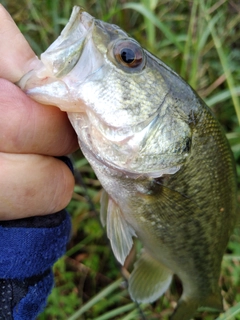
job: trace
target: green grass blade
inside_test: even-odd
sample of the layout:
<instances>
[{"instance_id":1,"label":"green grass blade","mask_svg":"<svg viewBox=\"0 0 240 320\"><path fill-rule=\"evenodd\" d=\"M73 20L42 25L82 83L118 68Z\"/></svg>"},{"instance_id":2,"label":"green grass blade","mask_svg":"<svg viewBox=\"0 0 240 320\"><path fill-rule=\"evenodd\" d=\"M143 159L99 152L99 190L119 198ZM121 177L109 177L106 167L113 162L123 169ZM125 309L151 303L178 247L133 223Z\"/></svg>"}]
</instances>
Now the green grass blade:
<instances>
[{"instance_id":1,"label":"green grass blade","mask_svg":"<svg viewBox=\"0 0 240 320\"><path fill-rule=\"evenodd\" d=\"M150 304L141 304L138 309L137 307L136 309L136 303L135 305L135 309L133 310L122 318L119 320L136 320L137 318L141 319L140 310L141 309L142 313L149 305ZM145 311L144 314L145 315L146 315Z\"/></svg>"},{"instance_id":2,"label":"green grass blade","mask_svg":"<svg viewBox=\"0 0 240 320\"><path fill-rule=\"evenodd\" d=\"M147 35L147 37L150 47L153 48L156 41L156 33L155 26L145 15L144 18L144 23L146 27ZM155 9L157 4L157 1L153 0L142 0L143 3L146 8L150 11L154 12Z\"/></svg>"},{"instance_id":3,"label":"green grass blade","mask_svg":"<svg viewBox=\"0 0 240 320\"><path fill-rule=\"evenodd\" d=\"M135 309L135 310L132 311L127 315L120 319L123 320L135 320L139 314L139 311Z\"/></svg>"},{"instance_id":4,"label":"green grass blade","mask_svg":"<svg viewBox=\"0 0 240 320\"><path fill-rule=\"evenodd\" d=\"M192 37L193 27L196 17L197 9L198 5L198 1L194 1L193 4L191 12L191 15L188 29L187 38L185 42L184 50L183 55L182 63L181 65L181 69L180 73L183 78L186 78L186 73L188 69L187 66L190 54L190 49L192 42ZM191 82L190 84L192 85Z\"/></svg>"},{"instance_id":5,"label":"green grass blade","mask_svg":"<svg viewBox=\"0 0 240 320\"><path fill-rule=\"evenodd\" d=\"M216 319L214 320L232 320L236 319L235 316L240 313L240 303L237 304L229 309L223 314L221 315Z\"/></svg>"},{"instance_id":6,"label":"green grass blade","mask_svg":"<svg viewBox=\"0 0 240 320\"><path fill-rule=\"evenodd\" d=\"M135 308L136 307L135 303L131 303L129 304L128 304L118 308L112 310L99 317L95 318L95 320L103 320L114 319L114 317L118 316L126 312Z\"/></svg>"},{"instance_id":7,"label":"green grass blade","mask_svg":"<svg viewBox=\"0 0 240 320\"><path fill-rule=\"evenodd\" d=\"M234 89L235 86L234 79L231 73L229 65L228 58L224 52L220 38L218 35L214 26L211 22L212 20L205 5L203 0L200 1L201 7L204 13L205 18L208 23L208 27L211 33L212 38L219 57L224 73L226 77L227 84L229 88L231 95L231 96L235 109L239 123L240 125L240 104L238 96L235 94Z\"/></svg>"},{"instance_id":8,"label":"green grass blade","mask_svg":"<svg viewBox=\"0 0 240 320\"><path fill-rule=\"evenodd\" d=\"M121 279L119 279L107 287L98 294L84 305L76 312L70 317L69 316L68 320L75 320L79 319L79 317L87 311L102 299L109 295L110 294L119 287L119 286L123 280Z\"/></svg>"},{"instance_id":9,"label":"green grass blade","mask_svg":"<svg viewBox=\"0 0 240 320\"><path fill-rule=\"evenodd\" d=\"M232 97L232 93L235 95L236 95L240 96L240 87L234 87L233 89L232 87L232 92L229 89L223 90L222 92L218 93L207 99L205 99L206 104L210 107L220 102L226 101L226 100L231 98Z\"/></svg>"},{"instance_id":10,"label":"green grass blade","mask_svg":"<svg viewBox=\"0 0 240 320\"><path fill-rule=\"evenodd\" d=\"M53 23L54 33L54 34L56 38L59 34L61 30L60 29L59 23L58 19L59 19L58 13L60 6L59 0L55 0L50 2L49 3L51 7L50 11Z\"/></svg>"},{"instance_id":11,"label":"green grass blade","mask_svg":"<svg viewBox=\"0 0 240 320\"><path fill-rule=\"evenodd\" d=\"M228 260L234 261L232 260L240 262L240 256L238 256L230 254L225 254L223 258L225 260L230 261Z\"/></svg>"},{"instance_id":12,"label":"green grass blade","mask_svg":"<svg viewBox=\"0 0 240 320\"><path fill-rule=\"evenodd\" d=\"M150 20L152 24L153 24L160 29L165 36L172 43L181 51L179 52L183 52L183 46L179 41L175 34L171 32L171 30L163 23L162 23L156 15L148 9L142 4L140 4L131 2L124 5L123 4L123 9L132 9L137 11L140 13L149 20Z\"/></svg>"},{"instance_id":13,"label":"green grass blade","mask_svg":"<svg viewBox=\"0 0 240 320\"><path fill-rule=\"evenodd\" d=\"M39 12L35 7L33 4L31 7L31 14L35 24L36 24L40 37L41 43L42 41L42 46L47 47L48 45L48 34L46 30L48 29L47 22L43 20L42 22L41 17L41 16Z\"/></svg>"},{"instance_id":14,"label":"green grass blade","mask_svg":"<svg viewBox=\"0 0 240 320\"><path fill-rule=\"evenodd\" d=\"M207 40L210 34L211 33L210 28L203 28L205 29L200 31L202 31L201 35L199 39L198 46L198 51L202 50L206 44L207 42ZM219 18L219 15L214 16L216 17L211 18L211 21L210 21L212 28L215 25ZM204 14L203 15L204 17Z\"/></svg>"}]
</instances>

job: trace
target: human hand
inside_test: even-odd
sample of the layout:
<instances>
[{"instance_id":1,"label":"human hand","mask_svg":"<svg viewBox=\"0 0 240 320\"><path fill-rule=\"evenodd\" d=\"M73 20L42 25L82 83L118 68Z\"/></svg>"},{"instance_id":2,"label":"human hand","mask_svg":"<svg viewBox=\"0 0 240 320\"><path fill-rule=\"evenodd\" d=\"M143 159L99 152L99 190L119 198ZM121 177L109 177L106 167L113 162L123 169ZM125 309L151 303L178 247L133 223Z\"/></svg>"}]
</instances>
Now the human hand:
<instances>
[{"instance_id":1,"label":"human hand","mask_svg":"<svg viewBox=\"0 0 240 320\"><path fill-rule=\"evenodd\" d=\"M0 37L1 41L0 52L0 79L0 94L0 176L0 220L9 220L38 215L43 215L56 212L64 208L70 200L73 191L74 181L72 173L64 163L54 157L70 153L77 149L77 138L65 114L55 107L41 105L33 101L11 82L16 82L28 71L32 68L37 61L35 55L11 18L4 8L0 4Z\"/></svg>"}]
</instances>

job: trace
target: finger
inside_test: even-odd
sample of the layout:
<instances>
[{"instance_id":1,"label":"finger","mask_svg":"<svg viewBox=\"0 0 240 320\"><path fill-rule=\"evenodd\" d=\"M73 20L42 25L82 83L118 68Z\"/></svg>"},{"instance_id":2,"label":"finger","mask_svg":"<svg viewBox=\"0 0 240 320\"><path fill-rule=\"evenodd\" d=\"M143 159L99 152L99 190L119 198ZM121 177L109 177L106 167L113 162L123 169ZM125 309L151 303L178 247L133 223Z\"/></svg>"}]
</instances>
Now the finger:
<instances>
[{"instance_id":1,"label":"finger","mask_svg":"<svg viewBox=\"0 0 240 320\"><path fill-rule=\"evenodd\" d=\"M0 126L1 130L0 141L0 152L17 153L33 153L57 156L67 154L73 152L78 148L77 137L67 117L66 113L60 111L58 108L39 104L28 97L17 87L6 80L0 79Z\"/></svg>"},{"instance_id":2,"label":"finger","mask_svg":"<svg viewBox=\"0 0 240 320\"><path fill-rule=\"evenodd\" d=\"M69 168L61 161L55 158L47 156L35 155L7 154L0 153L1 174L0 185L0 220L9 220L32 216L43 215L56 212L66 207L70 200L72 195L74 184L74 178ZM9 196L11 193L11 199Z\"/></svg>"},{"instance_id":3,"label":"finger","mask_svg":"<svg viewBox=\"0 0 240 320\"><path fill-rule=\"evenodd\" d=\"M0 77L7 79L12 82L18 81L26 72L33 68L33 67L38 60L35 54L30 47L28 43L24 37L21 33L11 17L0 3L0 36L1 40L0 51Z\"/></svg>"}]
</instances>

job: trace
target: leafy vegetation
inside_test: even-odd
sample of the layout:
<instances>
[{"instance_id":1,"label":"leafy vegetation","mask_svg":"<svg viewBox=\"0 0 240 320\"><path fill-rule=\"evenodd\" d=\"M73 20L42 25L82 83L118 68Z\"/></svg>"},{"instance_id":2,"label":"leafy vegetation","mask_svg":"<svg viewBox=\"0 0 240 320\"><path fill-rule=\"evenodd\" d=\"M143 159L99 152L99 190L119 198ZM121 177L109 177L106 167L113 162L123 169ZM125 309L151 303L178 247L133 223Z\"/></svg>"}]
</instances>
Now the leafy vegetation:
<instances>
[{"instance_id":1,"label":"leafy vegetation","mask_svg":"<svg viewBox=\"0 0 240 320\"><path fill-rule=\"evenodd\" d=\"M117 24L138 40L141 44L156 55L189 82L192 86L213 110L223 127L230 142L237 166L238 186L240 190L240 70L240 1L212 0L142 0L136 1L118 0L23 0L19 2L12 0L1 0L2 4L9 10L17 24L37 54L43 52L58 35L69 18L73 5L83 6L89 13L105 21ZM135 319L168 319L181 292L181 288L177 279L167 293L158 301L151 305L135 305L129 298L124 281L120 277L121 272L127 277L127 270L116 263L104 231L100 224L98 216L101 187L92 170L79 150L73 157L76 170L76 184L73 198L68 208L73 220L72 236L66 255L56 263L54 270L56 285L49 299L48 306L38 320L65 319L93 319L97 320L112 319L130 320ZM237 228L230 241L222 265L222 275L220 280L226 313L221 314L217 319L240 319L240 233ZM194 319L212 320L219 316L208 310L201 310ZM132 265L139 243L136 246L127 262L127 267ZM240 191L238 197L240 201Z\"/></svg>"}]
</instances>

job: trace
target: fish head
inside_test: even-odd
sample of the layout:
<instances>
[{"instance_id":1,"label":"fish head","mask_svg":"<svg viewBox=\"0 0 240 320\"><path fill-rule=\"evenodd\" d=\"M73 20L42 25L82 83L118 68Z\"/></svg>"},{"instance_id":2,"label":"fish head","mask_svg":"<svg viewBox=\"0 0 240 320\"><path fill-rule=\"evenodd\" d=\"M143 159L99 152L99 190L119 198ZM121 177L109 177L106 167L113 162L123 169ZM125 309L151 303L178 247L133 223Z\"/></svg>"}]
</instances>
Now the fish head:
<instances>
[{"instance_id":1,"label":"fish head","mask_svg":"<svg viewBox=\"0 0 240 320\"><path fill-rule=\"evenodd\" d=\"M180 170L188 157L191 147L191 137L192 131L188 121L191 114L196 118L199 110L195 96L183 80L159 60L142 48L140 44L117 26L96 19L79 7L74 7L70 20L59 37L41 56L38 66L23 77L19 82L19 86L33 99L42 103L54 105L67 112L70 120L78 136L81 147L90 162L92 158L105 165L109 166L119 172L132 177L146 176L151 177L160 177L165 174L173 174Z\"/></svg>"}]
</instances>

